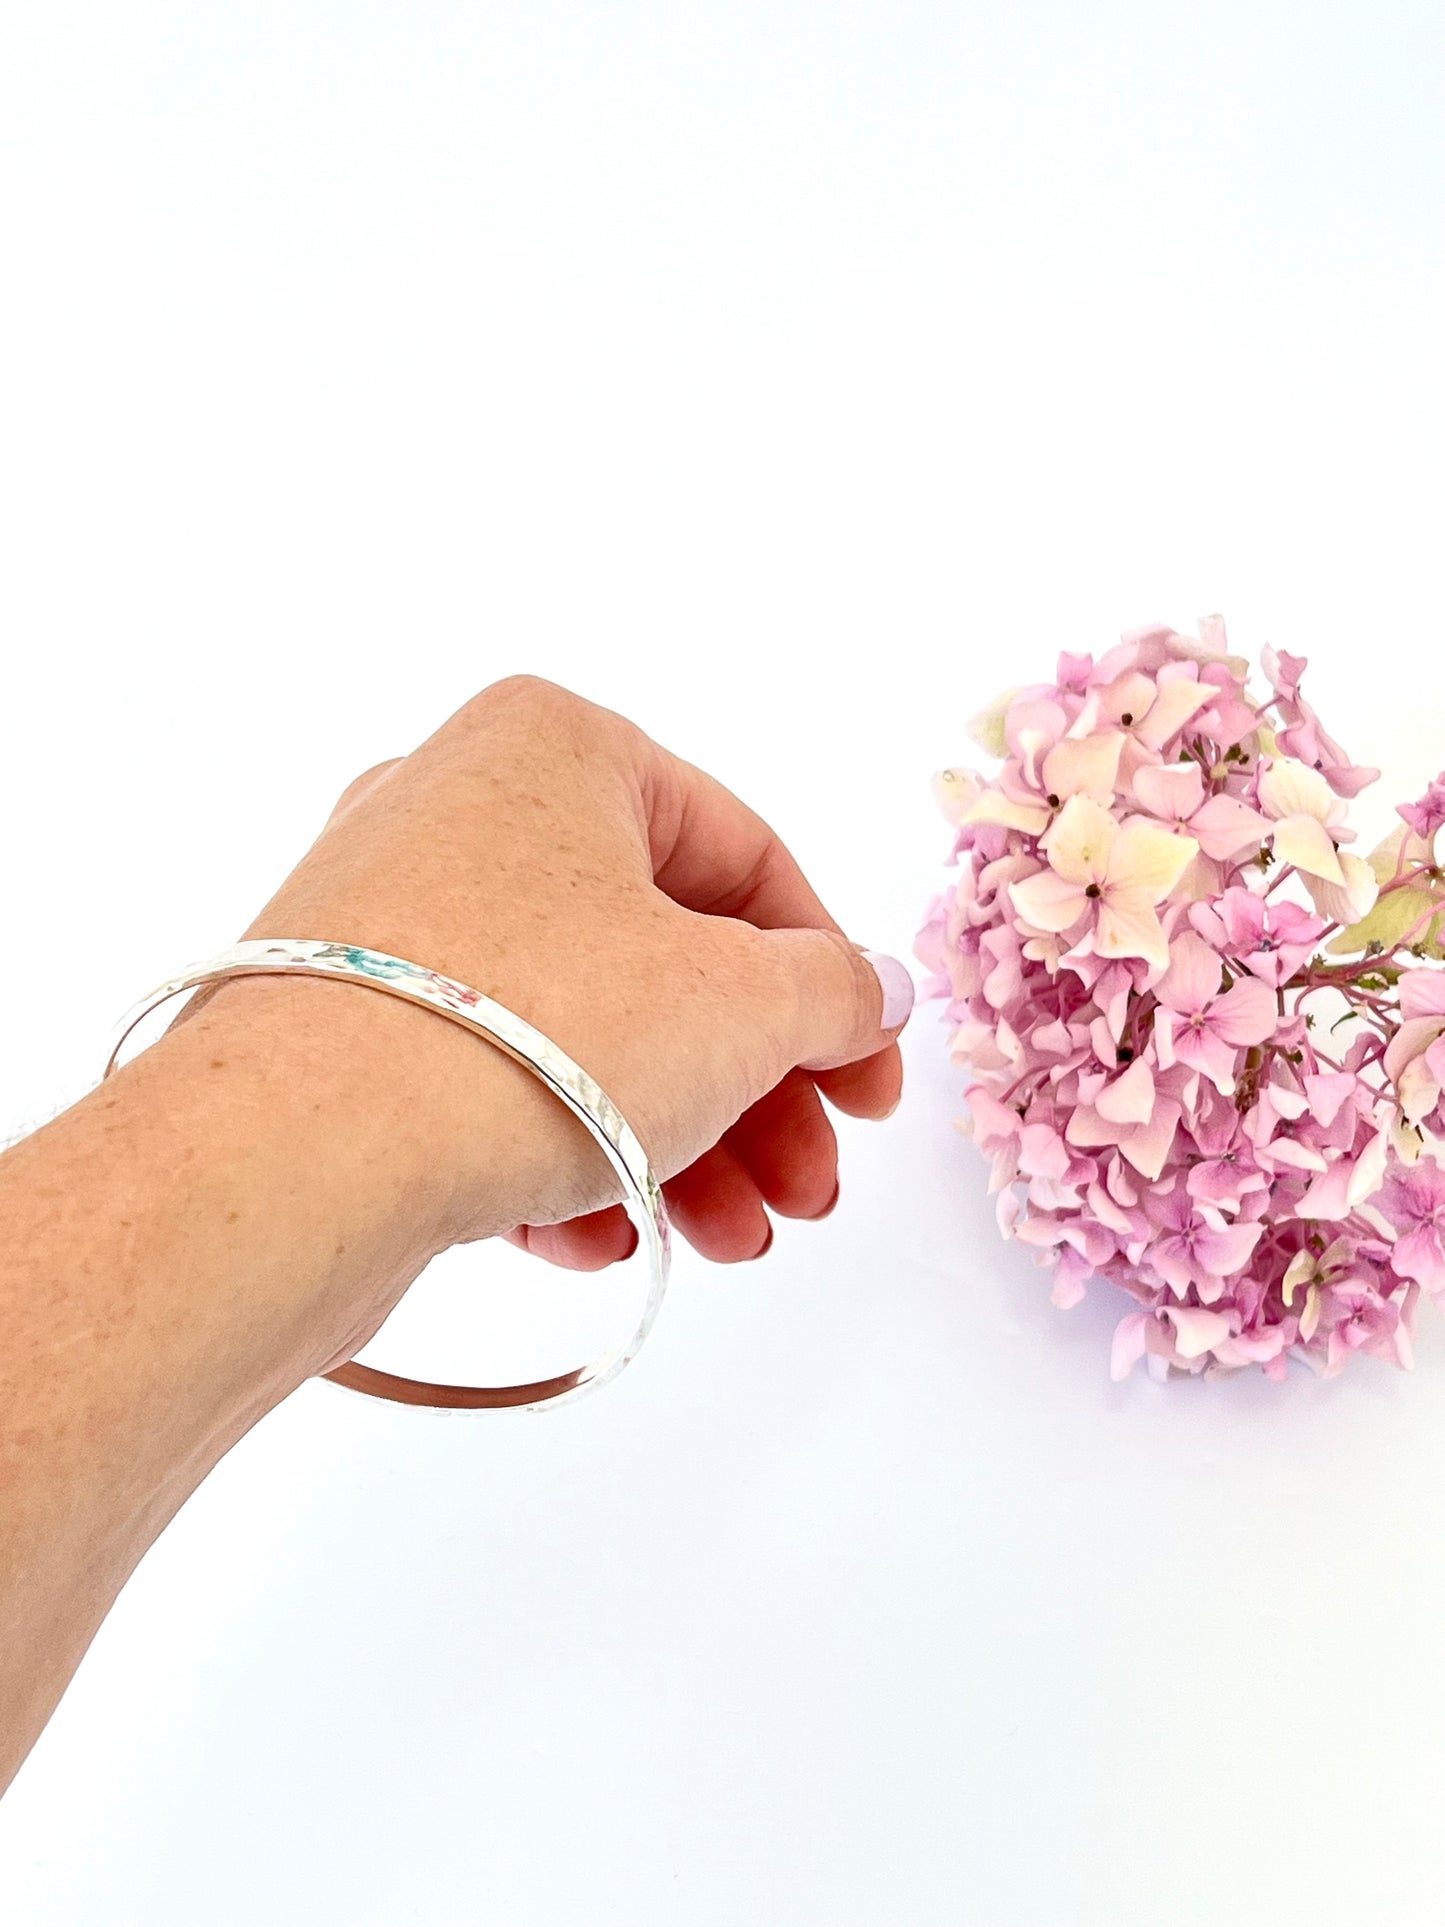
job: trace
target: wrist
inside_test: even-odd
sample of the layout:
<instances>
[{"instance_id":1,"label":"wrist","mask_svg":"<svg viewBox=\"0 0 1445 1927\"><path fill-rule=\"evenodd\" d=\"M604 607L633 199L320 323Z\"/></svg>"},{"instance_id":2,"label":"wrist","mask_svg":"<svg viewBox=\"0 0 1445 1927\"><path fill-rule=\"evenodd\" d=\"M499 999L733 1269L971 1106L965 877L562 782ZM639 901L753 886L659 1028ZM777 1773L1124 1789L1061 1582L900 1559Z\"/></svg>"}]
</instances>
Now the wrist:
<instances>
[{"instance_id":1,"label":"wrist","mask_svg":"<svg viewBox=\"0 0 1445 1927\"><path fill-rule=\"evenodd\" d=\"M210 984L160 1044L175 1050L170 1072L177 1077L225 1074L229 1100L248 1104L269 1132L284 1131L309 1158L307 1177L319 1205L352 1209L384 1239L394 1232L427 1257L447 1246L595 1207L598 1183L611 1187L611 1176L583 1128L533 1074L496 1046L433 1012L375 990L316 977L253 976Z\"/></svg>"}]
</instances>

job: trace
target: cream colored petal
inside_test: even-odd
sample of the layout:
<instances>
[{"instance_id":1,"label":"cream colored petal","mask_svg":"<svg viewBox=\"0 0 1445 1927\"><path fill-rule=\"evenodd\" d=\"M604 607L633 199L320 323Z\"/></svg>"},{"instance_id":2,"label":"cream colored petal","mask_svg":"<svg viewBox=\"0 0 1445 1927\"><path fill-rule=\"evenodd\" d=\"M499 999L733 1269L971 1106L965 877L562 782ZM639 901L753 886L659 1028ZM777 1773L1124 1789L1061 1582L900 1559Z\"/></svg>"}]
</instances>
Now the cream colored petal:
<instances>
[{"instance_id":1,"label":"cream colored petal","mask_svg":"<svg viewBox=\"0 0 1445 1927\"><path fill-rule=\"evenodd\" d=\"M972 718L966 726L969 737L990 755L1002 760L1007 754L1007 743L1005 733L1005 720L1008 710L1022 691L1016 688L1006 692Z\"/></svg>"},{"instance_id":2,"label":"cream colored petal","mask_svg":"<svg viewBox=\"0 0 1445 1927\"><path fill-rule=\"evenodd\" d=\"M1339 859L1344 883L1336 884L1316 876L1306 876L1305 881L1318 910L1330 922L1351 925L1365 917L1375 903L1377 887L1373 873L1365 861L1345 852L1339 852Z\"/></svg>"},{"instance_id":3,"label":"cream colored petal","mask_svg":"<svg viewBox=\"0 0 1445 1927\"><path fill-rule=\"evenodd\" d=\"M1010 884L1010 894L1015 912L1026 924L1037 930L1054 933L1068 929L1085 915L1089 905L1083 886L1060 876L1051 870L1045 870Z\"/></svg>"},{"instance_id":4,"label":"cream colored petal","mask_svg":"<svg viewBox=\"0 0 1445 1927\"><path fill-rule=\"evenodd\" d=\"M946 819L957 827L961 827L965 810L977 799L982 787L979 777L973 771L951 768L937 772L933 779L933 792L939 807Z\"/></svg>"},{"instance_id":5,"label":"cream colored petal","mask_svg":"<svg viewBox=\"0 0 1445 1927\"><path fill-rule=\"evenodd\" d=\"M1137 816L1126 819L1118 831L1107 860L1108 885L1146 892L1151 903L1157 904L1169 893L1200 850L1194 838L1173 833L1147 818Z\"/></svg>"},{"instance_id":6,"label":"cream colored petal","mask_svg":"<svg viewBox=\"0 0 1445 1927\"><path fill-rule=\"evenodd\" d=\"M1311 1280L1315 1272L1315 1261L1309 1250L1301 1250L1295 1256L1286 1271L1282 1283L1282 1296L1286 1306L1292 1305L1294 1291L1298 1286Z\"/></svg>"},{"instance_id":7,"label":"cream colored petal","mask_svg":"<svg viewBox=\"0 0 1445 1927\"><path fill-rule=\"evenodd\" d=\"M1321 1295L1319 1285L1313 1283L1308 1287L1305 1306L1300 1318L1299 1333L1301 1341L1308 1344L1318 1327L1321 1310Z\"/></svg>"},{"instance_id":8,"label":"cream colored petal","mask_svg":"<svg viewBox=\"0 0 1445 1927\"><path fill-rule=\"evenodd\" d=\"M1343 886L1345 879L1336 847L1322 823L1311 814L1298 814L1282 818L1274 824L1273 846L1276 857L1282 862L1293 866L1306 875Z\"/></svg>"},{"instance_id":9,"label":"cream colored petal","mask_svg":"<svg viewBox=\"0 0 1445 1927\"><path fill-rule=\"evenodd\" d=\"M1398 1085L1407 1066L1426 1052L1445 1031L1445 1018L1435 1016L1406 1019L1391 1037L1384 1056L1384 1066L1387 1076Z\"/></svg>"},{"instance_id":10,"label":"cream colored petal","mask_svg":"<svg viewBox=\"0 0 1445 1927\"><path fill-rule=\"evenodd\" d=\"M1201 683L1196 680L1180 677L1160 684L1157 697L1141 723L1137 724L1135 733L1146 746L1158 750L1163 748L1183 727L1191 717L1219 694L1214 685Z\"/></svg>"},{"instance_id":11,"label":"cream colored petal","mask_svg":"<svg viewBox=\"0 0 1445 1927\"><path fill-rule=\"evenodd\" d=\"M1056 974L1063 954L1068 947L1057 933L1051 933L1045 936L1029 939L1022 945L1022 953L1028 960L1043 962L1051 975Z\"/></svg>"},{"instance_id":12,"label":"cream colored petal","mask_svg":"<svg viewBox=\"0 0 1445 1927\"><path fill-rule=\"evenodd\" d=\"M1064 799L1081 792L1104 804L1112 801L1124 737L1121 732L1113 731L1076 739L1066 738L1054 746L1044 758L1042 773L1043 787L1046 793Z\"/></svg>"},{"instance_id":13,"label":"cream colored petal","mask_svg":"<svg viewBox=\"0 0 1445 1927\"><path fill-rule=\"evenodd\" d=\"M1224 887L1220 865L1201 852L1187 867L1171 894L1176 898L1188 902L1207 900L1220 894Z\"/></svg>"},{"instance_id":14,"label":"cream colored petal","mask_svg":"<svg viewBox=\"0 0 1445 1927\"><path fill-rule=\"evenodd\" d=\"M1387 1130L1381 1130L1358 1160L1348 1186L1347 1200L1351 1209L1374 1196L1384 1182L1388 1162L1389 1134Z\"/></svg>"},{"instance_id":15,"label":"cream colored petal","mask_svg":"<svg viewBox=\"0 0 1445 1927\"><path fill-rule=\"evenodd\" d=\"M1300 815L1312 817L1322 824L1327 821L1337 800L1322 775L1296 759L1280 757L1272 761L1259 780L1260 802L1267 814L1277 819Z\"/></svg>"},{"instance_id":16,"label":"cream colored petal","mask_svg":"<svg viewBox=\"0 0 1445 1927\"><path fill-rule=\"evenodd\" d=\"M1120 833L1119 826L1110 812L1087 796L1077 793L1068 799L1042 841L1052 867L1059 875L1079 884L1102 883L1108 872L1111 852Z\"/></svg>"},{"instance_id":17,"label":"cream colored petal","mask_svg":"<svg viewBox=\"0 0 1445 1927\"><path fill-rule=\"evenodd\" d=\"M1027 803L1010 798L997 789L992 787L981 790L964 809L957 821L960 827L986 823L1017 829L1037 837L1047 826L1051 814L1044 803Z\"/></svg>"},{"instance_id":18,"label":"cream colored petal","mask_svg":"<svg viewBox=\"0 0 1445 1927\"><path fill-rule=\"evenodd\" d=\"M1401 1107L1405 1117L1411 1124L1417 1124L1432 1113L1439 1101L1440 1087L1426 1057L1420 1056L1407 1063L1396 1080Z\"/></svg>"},{"instance_id":19,"label":"cream colored petal","mask_svg":"<svg viewBox=\"0 0 1445 1927\"><path fill-rule=\"evenodd\" d=\"M1390 1133L1392 1151L1407 1167L1418 1163L1424 1151L1425 1139L1422 1129L1402 1116L1395 1116ZM1366 1206L1365 1210L1368 1214L1371 1208Z\"/></svg>"},{"instance_id":20,"label":"cream colored petal","mask_svg":"<svg viewBox=\"0 0 1445 1927\"><path fill-rule=\"evenodd\" d=\"M1093 947L1097 955L1105 957L1139 957L1162 969L1168 967L1169 947L1162 926L1146 893L1118 890L1100 900Z\"/></svg>"}]
</instances>

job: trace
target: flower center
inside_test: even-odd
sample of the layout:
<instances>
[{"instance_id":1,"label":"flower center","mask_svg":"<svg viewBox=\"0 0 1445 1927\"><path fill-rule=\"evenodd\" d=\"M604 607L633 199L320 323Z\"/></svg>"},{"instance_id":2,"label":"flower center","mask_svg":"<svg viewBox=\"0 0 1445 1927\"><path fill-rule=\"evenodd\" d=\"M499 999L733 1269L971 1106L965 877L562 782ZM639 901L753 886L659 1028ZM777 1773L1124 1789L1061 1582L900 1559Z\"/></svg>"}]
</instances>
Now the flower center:
<instances>
[{"instance_id":1,"label":"flower center","mask_svg":"<svg viewBox=\"0 0 1445 1927\"><path fill-rule=\"evenodd\" d=\"M1093 899L1097 899L1101 897L1102 893L1101 887L1096 883L1090 883L1086 888L1085 893L1086 897Z\"/></svg>"}]
</instances>

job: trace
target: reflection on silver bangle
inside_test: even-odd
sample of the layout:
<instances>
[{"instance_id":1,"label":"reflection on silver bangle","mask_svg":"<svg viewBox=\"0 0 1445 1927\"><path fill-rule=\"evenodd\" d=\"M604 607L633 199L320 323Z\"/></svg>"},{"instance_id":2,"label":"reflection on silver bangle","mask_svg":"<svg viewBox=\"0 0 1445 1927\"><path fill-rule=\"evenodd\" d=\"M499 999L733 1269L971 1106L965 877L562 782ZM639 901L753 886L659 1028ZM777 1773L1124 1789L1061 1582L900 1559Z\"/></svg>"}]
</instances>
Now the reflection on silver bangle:
<instances>
[{"instance_id":1,"label":"reflection on silver bangle","mask_svg":"<svg viewBox=\"0 0 1445 1927\"><path fill-rule=\"evenodd\" d=\"M578 1117L606 1155L626 1191L626 1206L650 1268L650 1287L639 1324L626 1341L591 1364L553 1378L530 1383L481 1388L420 1382L352 1361L325 1374L332 1382L377 1398L440 1409L516 1407L533 1410L556 1407L595 1390L619 1373L638 1353L654 1321L666 1290L670 1259L670 1229L660 1185L634 1132L598 1084L547 1037L502 1005L463 984L405 960L356 946L311 940L265 939L240 942L208 961L186 969L142 998L120 1022L101 1079L111 1075L128 1034L146 1015L171 998L209 982L247 975L311 975L362 985L426 1007L488 1040L530 1071Z\"/></svg>"}]
</instances>

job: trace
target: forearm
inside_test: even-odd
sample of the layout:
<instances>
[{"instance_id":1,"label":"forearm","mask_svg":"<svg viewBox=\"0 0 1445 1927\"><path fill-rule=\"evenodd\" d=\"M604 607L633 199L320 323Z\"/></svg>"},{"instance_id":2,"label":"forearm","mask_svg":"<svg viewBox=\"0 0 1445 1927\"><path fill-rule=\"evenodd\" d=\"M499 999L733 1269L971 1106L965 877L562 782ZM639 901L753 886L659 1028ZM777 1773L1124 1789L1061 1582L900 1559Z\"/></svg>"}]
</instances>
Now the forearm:
<instances>
[{"instance_id":1,"label":"forearm","mask_svg":"<svg viewBox=\"0 0 1445 1927\"><path fill-rule=\"evenodd\" d=\"M526 1225L530 1250L591 1270L627 1253L616 1176L580 1122L515 1061L432 1013L353 985L264 976L219 984L157 1043L72 1109L0 1158L0 1786L23 1758L126 1578L160 1530L226 1450L303 1379L355 1356L435 1250ZM767 1251L770 1216L823 1217L837 1200L837 1143L822 1098L857 1117L886 1117L897 1104L901 1067L896 1042L912 991L907 968L850 944L770 828L725 789L612 713L524 676L481 692L412 753L361 778L246 935L328 935L429 963L524 1015L602 1083L647 1148L677 1228L703 1255L733 1264Z\"/></svg>"},{"instance_id":2,"label":"forearm","mask_svg":"<svg viewBox=\"0 0 1445 1927\"><path fill-rule=\"evenodd\" d=\"M553 1154L537 1135L556 1128L546 1096L501 1055L429 1014L352 987L265 981L231 987L85 1099L0 1158L0 1787L17 1769L130 1572L170 1518L223 1454L297 1384L358 1348L435 1250L456 1233L460 1201L430 1188L417 1107L457 1090L478 1143L479 1184L464 1204L473 1236L507 1227L530 1160Z\"/></svg>"}]
</instances>

